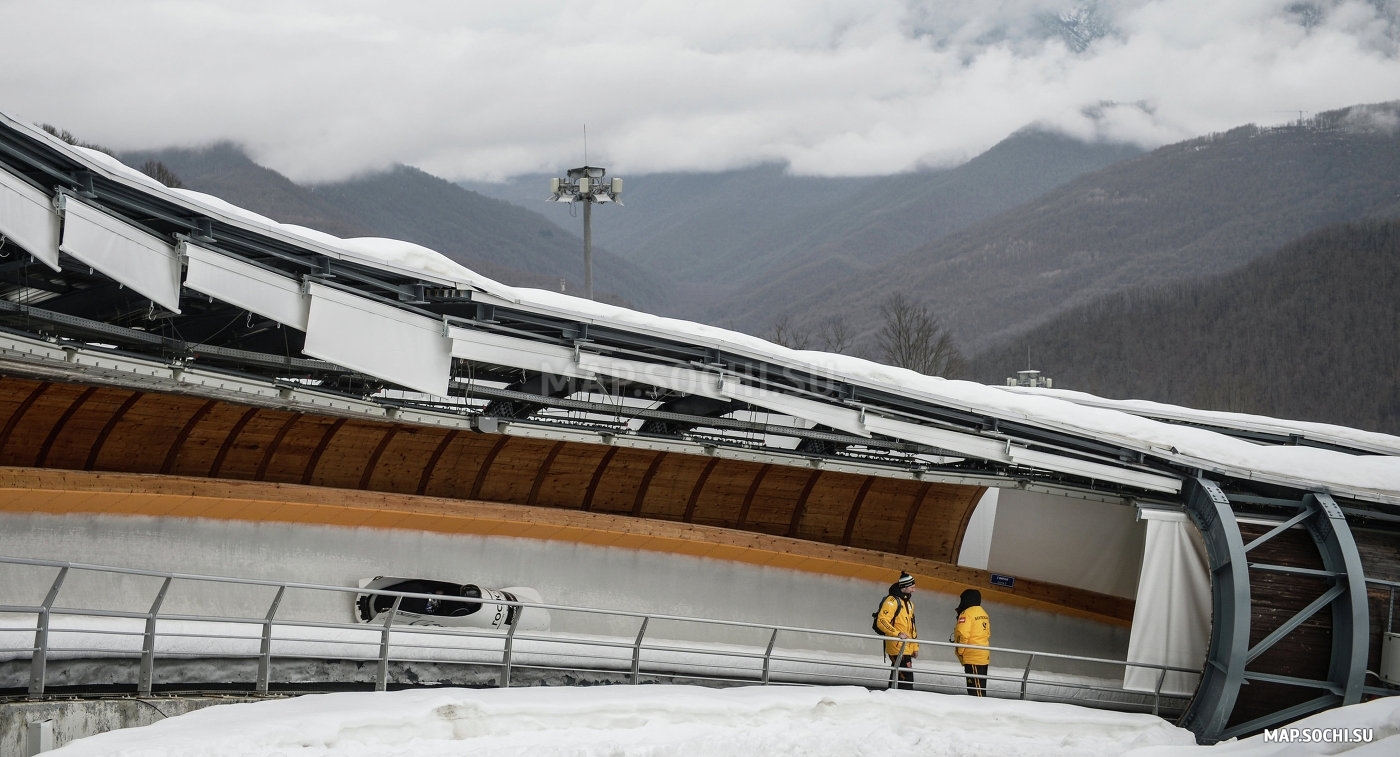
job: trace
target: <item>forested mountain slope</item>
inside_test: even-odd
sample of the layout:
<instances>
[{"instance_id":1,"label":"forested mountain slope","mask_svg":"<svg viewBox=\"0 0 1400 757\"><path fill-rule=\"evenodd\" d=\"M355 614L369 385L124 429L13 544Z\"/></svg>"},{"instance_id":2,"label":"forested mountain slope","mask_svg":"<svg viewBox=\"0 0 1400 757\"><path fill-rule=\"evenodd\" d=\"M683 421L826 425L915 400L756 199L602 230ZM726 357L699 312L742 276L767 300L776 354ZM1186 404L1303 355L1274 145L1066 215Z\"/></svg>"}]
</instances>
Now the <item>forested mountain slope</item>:
<instances>
[{"instance_id":1,"label":"forested mountain slope","mask_svg":"<svg viewBox=\"0 0 1400 757\"><path fill-rule=\"evenodd\" d=\"M1271 129L1248 127L1172 145L1084 176L969 229L927 243L863 276L828 270L823 286L812 286L813 277L787 277L757 282L740 297L725 301L723 311L735 323L762 323L786 312L797 321L813 322L837 312L850 319L856 333L870 334L877 326L874 304L898 290L931 306L970 352L1046 321L1064 310L1118 290L1234 268L1318 227L1344 221L1400 215L1400 103L1324 113L1306 123Z\"/></svg>"},{"instance_id":2,"label":"forested mountain slope","mask_svg":"<svg viewBox=\"0 0 1400 757\"><path fill-rule=\"evenodd\" d=\"M1400 435L1400 218L1328 226L1231 272L1205 278L1119 292L1068 311L1023 335L987 350L971 360L971 379L1000 384L1029 361L1060 388L1079 390L1110 398L1145 399L1202 408L1339 424Z\"/></svg>"}]
</instances>

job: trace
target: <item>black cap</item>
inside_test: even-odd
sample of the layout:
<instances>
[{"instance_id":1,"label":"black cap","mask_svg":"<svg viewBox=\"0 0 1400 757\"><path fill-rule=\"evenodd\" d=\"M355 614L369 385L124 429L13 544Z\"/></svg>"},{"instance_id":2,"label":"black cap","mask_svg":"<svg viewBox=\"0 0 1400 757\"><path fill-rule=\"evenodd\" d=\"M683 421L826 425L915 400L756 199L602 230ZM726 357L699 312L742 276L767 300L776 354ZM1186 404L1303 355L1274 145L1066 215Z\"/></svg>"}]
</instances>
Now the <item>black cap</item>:
<instances>
[{"instance_id":1,"label":"black cap","mask_svg":"<svg viewBox=\"0 0 1400 757\"><path fill-rule=\"evenodd\" d=\"M907 589L915 586L915 578L905 572L902 572L898 580L895 585L901 589Z\"/></svg>"},{"instance_id":2,"label":"black cap","mask_svg":"<svg viewBox=\"0 0 1400 757\"><path fill-rule=\"evenodd\" d=\"M956 610L959 614L970 607L979 606L982 602L980 591L973 589L967 589L962 592L960 596L960 601Z\"/></svg>"}]
</instances>

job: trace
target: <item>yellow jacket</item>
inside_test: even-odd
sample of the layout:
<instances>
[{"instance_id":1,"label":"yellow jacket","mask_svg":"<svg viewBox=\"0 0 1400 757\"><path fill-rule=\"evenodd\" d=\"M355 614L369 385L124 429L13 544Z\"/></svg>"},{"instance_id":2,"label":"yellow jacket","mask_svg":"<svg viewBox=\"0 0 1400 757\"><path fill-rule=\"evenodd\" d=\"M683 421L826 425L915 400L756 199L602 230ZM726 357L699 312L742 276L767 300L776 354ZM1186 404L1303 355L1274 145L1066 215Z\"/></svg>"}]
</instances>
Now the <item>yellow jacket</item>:
<instances>
[{"instance_id":1,"label":"yellow jacket","mask_svg":"<svg viewBox=\"0 0 1400 757\"><path fill-rule=\"evenodd\" d=\"M990 645L991 632L988 614L981 606L971 606L959 614L951 641L955 642L985 646ZM989 665L990 654L988 650L963 647L955 647L955 653L963 665Z\"/></svg>"},{"instance_id":2,"label":"yellow jacket","mask_svg":"<svg viewBox=\"0 0 1400 757\"><path fill-rule=\"evenodd\" d=\"M905 599L888 594L883 601L878 612L877 623L880 632L892 638L884 643L885 653L893 658L903 653L904 657L911 658L917 656L918 644L911 641L903 641L898 638L900 633L906 634L911 640L917 638L913 599Z\"/></svg>"}]
</instances>

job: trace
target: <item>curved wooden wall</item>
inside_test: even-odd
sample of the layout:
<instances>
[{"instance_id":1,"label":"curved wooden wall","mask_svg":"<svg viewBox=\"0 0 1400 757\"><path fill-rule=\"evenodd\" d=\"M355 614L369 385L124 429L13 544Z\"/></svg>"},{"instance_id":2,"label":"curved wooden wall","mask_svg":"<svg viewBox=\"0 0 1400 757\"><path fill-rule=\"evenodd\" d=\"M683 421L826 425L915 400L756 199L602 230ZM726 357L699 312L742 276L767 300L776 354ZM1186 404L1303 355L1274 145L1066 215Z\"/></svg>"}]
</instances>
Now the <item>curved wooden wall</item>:
<instances>
[{"instance_id":1,"label":"curved wooden wall","mask_svg":"<svg viewBox=\"0 0 1400 757\"><path fill-rule=\"evenodd\" d=\"M553 508L717 527L894 554L955 564L965 526L984 489L600 445L532 439L247 406L190 396L147 392L127 388L0 377L0 466L99 471L296 484Z\"/></svg>"}]
</instances>

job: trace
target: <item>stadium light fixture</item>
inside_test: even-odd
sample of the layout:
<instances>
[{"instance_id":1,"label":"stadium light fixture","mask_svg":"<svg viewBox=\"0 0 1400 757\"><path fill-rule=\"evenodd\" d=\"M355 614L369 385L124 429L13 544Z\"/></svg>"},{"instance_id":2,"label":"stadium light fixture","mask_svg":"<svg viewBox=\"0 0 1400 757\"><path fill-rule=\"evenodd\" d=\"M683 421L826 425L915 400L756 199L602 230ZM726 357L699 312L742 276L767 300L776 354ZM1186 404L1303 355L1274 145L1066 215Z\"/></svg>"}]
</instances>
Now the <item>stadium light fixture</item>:
<instances>
[{"instance_id":1,"label":"stadium light fixture","mask_svg":"<svg viewBox=\"0 0 1400 757\"><path fill-rule=\"evenodd\" d=\"M620 198L624 181L616 176L605 182L606 170L600 167L584 166L567 170L567 177L550 179L551 196L548 201L573 203L579 202L583 203L585 296L593 300L592 269L591 208L594 203L615 203L622 206Z\"/></svg>"}]
</instances>

